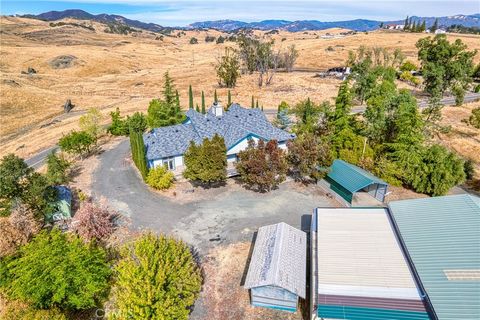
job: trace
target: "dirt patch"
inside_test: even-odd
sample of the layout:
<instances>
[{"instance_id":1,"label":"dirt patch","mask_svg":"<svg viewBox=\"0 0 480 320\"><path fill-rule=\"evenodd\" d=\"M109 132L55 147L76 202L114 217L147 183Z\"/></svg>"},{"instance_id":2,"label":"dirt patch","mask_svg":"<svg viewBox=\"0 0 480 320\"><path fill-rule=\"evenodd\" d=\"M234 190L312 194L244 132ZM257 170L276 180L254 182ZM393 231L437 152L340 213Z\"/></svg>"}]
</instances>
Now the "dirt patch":
<instances>
[{"instance_id":1,"label":"dirt patch","mask_svg":"<svg viewBox=\"0 0 480 320\"><path fill-rule=\"evenodd\" d=\"M243 288L242 281L244 274L248 268L247 266L251 244L250 242L243 242L215 248L206 256L202 265L204 272L204 286L200 298L195 306L195 310L191 318L197 320L204 319L215 320L232 319L257 320L272 319L301 320L302 316L300 311L293 313L278 311L264 308L252 307L250 303L249 291Z\"/></svg>"},{"instance_id":2,"label":"dirt patch","mask_svg":"<svg viewBox=\"0 0 480 320\"><path fill-rule=\"evenodd\" d=\"M77 60L78 60L76 56L70 55L61 55L49 61L49 65L54 69L63 69L73 67Z\"/></svg>"}]
</instances>

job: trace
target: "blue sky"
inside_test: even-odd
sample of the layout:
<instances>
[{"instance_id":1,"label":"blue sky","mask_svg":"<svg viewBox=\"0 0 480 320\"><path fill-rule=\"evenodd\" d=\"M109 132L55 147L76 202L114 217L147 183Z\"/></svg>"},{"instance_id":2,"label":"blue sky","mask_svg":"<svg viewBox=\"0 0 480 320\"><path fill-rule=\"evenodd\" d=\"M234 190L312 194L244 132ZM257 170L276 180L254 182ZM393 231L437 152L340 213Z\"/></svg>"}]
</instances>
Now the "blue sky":
<instances>
[{"instance_id":1,"label":"blue sky","mask_svg":"<svg viewBox=\"0 0 480 320\"><path fill-rule=\"evenodd\" d=\"M334 21L355 19L360 18L376 20L392 20L403 19L406 15L429 16L442 16L460 14L480 13L480 0L452 0L448 1L440 0L369 0L365 1L355 0L278 1L226 0L221 1L215 0L196 1L190 0L165 1L153 0L35 0L1 0L0 9L1 14L22 14L29 13L36 14L52 10L81 9L96 14L101 13L118 14L129 18L171 26L183 26L196 21L229 19L240 20L248 22L269 19Z\"/></svg>"}]
</instances>

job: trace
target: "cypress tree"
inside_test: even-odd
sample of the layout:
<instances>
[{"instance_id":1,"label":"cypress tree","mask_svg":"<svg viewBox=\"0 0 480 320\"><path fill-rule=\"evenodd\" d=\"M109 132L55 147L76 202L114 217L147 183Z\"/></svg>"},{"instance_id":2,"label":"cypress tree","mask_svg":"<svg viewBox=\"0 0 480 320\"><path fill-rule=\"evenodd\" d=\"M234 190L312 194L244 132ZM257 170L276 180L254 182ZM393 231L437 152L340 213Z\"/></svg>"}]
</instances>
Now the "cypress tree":
<instances>
[{"instance_id":1,"label":"cypress tree","mask_svg":"<svg viewBox=\"0 0 480 320\"><path fill-rule=\"evenodd\" d=\"M204 93L202 90L201 101L201 110L202 114L205 114L206 113L205 106L205 98Z\"/></svg>"},{"instance_id":2,"label":"cypress tree","mask_svg":"<svg viewBox=\"0 0 480 320\"><path fill-rule=\"evenodd\" d=\"M412 26L411 27L410 31L412 32L416 32L417 30L416 22L414 21Z\"/></svg>"},{"instance_id":3,"label":"cypress tree","mask_svg":"<svg viewBox=\"0 0 480 320\"><path fill-rule=\"evenodd\" d=\"M146 179L148 172L147 164L146 159L146 151L143 139L143 135L142 132L134 131L132 130L130 133L130 144L131 148L132 158L135 164L139 170L141 174L143 179Z\"/></svg>"},{"instance_id":4,"label":"cypress tree","mask_svg":"<svg viewBox=\"0 0 480 320\"><path fill-rule=\"evenodd\" d=\"M261 110L264 111L263 105L261 105Z\"/></svg>"},{"instance_id":5,"label":"cypress tree","mask_svg":"<svg viewBox=\"0 0 480 320\"><path fill-rule=\"evenodd\" d=\"M189 109L193 109L194 107L193 98L193 94L192 87L190 84L189 89Z\"/></svg>"},{"instance_id":6,"label":"cypress tree","mask_svg":"<svg viewBox=\"0 0 480 320\"><path fill-rule=\"evenodd\" d=\"M218 103L218 101L217 92L215 88L214 95L214 102L217 103Z\"/></svg>"},{"instance_id":7,"label":"cypress tree","mask_svg":"<svg viewBox=\"0 0 480 320\"><path fill-rule=\"evenodd\" d=\"M419 31L421 32L425 32L426 28L426 23L424 19L422 23Z\"/></svg>"},{"instance_id":8,"label":"cypress tree","mask_svg":"<svg viewBox=\"0 0 480 320\"><path fill-rule=\"evenodd\" d=\"M259 107L259 103L257 98L255 107L258 109Z\"/></svg>"},{"instance_id":9,"label":"cypress tree","mask_svg":"<svg viewBox=\"0 0 480 320\"><path fill-rule=\"evenodd\" d=\"M231 97L231 93L229 89L228 91L227 98L227 111L228 109L232 103Z\"/></svg>"},{"instance_id":10,"label":"cypress tree","mask_svg":"<svg viewBox=\"0 0 480 320\"><path fill-rule=\"evenodd\" d=\"M200 109L198 103L196 105L196 111L199 112L200 112Z\"/></svg>"},{"instance_id":11,"label":"cypress tree","mask_svg":"<svg viewBox=\"0 0 480 320\"><path fill-rule=\"evenodd\" d=\"M179 93L178 90L176 90L175 95L175 103L178 108L180 105Z\"/></svg>"},{"instance_id":12,"label":"cypress tree","mask_svg":"<svg viewBox=\"0 0 480 320\"><path fill-rule=\"evenodd\" d=\"M433 34L438 28L438 18L436 18L433 25L430 29L430 30Z\"/></svg>"},{"instance_id":13,"label":"cypress tree","mask_svg":"<svg viewBox=\"0 0 480 320\"><path fill-rule=\"evenodd\" d=\"M404 31L408 30L409 17L407 16L404 23L404 27L403 29Z\"/></svg>"},{"instance_id":14,"label":"cypress tree","mask_svg":"<svg viewBox=\"0 0 480 320\"><path fill-rule=\"evenodd\" d=\"M251 108L254 108L255 106L255 104L253 95L252 94L251 101Z\"/></svg>"}]
</instances>

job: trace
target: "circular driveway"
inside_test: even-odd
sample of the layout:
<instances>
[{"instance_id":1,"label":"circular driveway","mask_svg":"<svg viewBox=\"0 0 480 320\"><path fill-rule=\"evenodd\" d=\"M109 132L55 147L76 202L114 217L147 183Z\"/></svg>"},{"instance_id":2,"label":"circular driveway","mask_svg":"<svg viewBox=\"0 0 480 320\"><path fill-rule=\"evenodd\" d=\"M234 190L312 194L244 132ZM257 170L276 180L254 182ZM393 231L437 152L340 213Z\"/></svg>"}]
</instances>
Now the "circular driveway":
<instances>
[{"instance_id":1,"label":"circular driveway","mask_svg":"<svg viewBox=\"0 0 480 320\"><path fill-rule=\"evenodd\" d=\"M303 187L299 188L292 182L282 184L278 189L264 194L238 188L233 191L228 186L218 188L211 198L186 204L176 203L174 199L167 198L150 191L131 166L128 159L130 155L129 140L124 140L116 147L106 151L100 155L100 163L94 173L92 189L94 197L106 197L111 206L130 218L132 223L132 227L140 229L144 228L175 235L197 248L200 252L204 252L217 244L251 240L253 233L261 226L281 222L285 222L298 228L308 229L312 210L316 207L327 207L337 205L334 201L324 196L316 186Z\"/></svg>"}]
</instances>

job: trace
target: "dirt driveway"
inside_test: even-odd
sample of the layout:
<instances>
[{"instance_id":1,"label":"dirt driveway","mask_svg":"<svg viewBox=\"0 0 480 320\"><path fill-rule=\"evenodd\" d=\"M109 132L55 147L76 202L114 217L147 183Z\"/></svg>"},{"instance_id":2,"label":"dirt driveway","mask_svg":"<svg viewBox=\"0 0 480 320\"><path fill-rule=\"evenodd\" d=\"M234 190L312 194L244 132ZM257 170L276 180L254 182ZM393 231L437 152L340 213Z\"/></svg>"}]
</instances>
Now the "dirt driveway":
<instances>
[{"instance_id":1,"label":"dirt driveway","mask_svg":"<svg viewBox=\"0 0 480 320\"><path fill-rule=\"evenodd\" d=\"M320 188L313 186L305 187L293 182L288 182L281 185L279 189L265 194L258 193L246 190L238 185L232 184L209 191L203 199L184 204L150 191L138 177L129 160L129 143L126 139L116 147L106 151L98 157L100 162L93 175L92 192L95 197L105 196L112 206L131 218L133 228L146 228L176 235L197 248L201 254L205 254L211 249L221 245L251 240L254 232L261 226L281 222L285 222L299 228L308 228L309 217L315 207L339 206L334 200L327 198ZM181 193L176 197L182 197Z\"/></svg>"}]
</instances>

